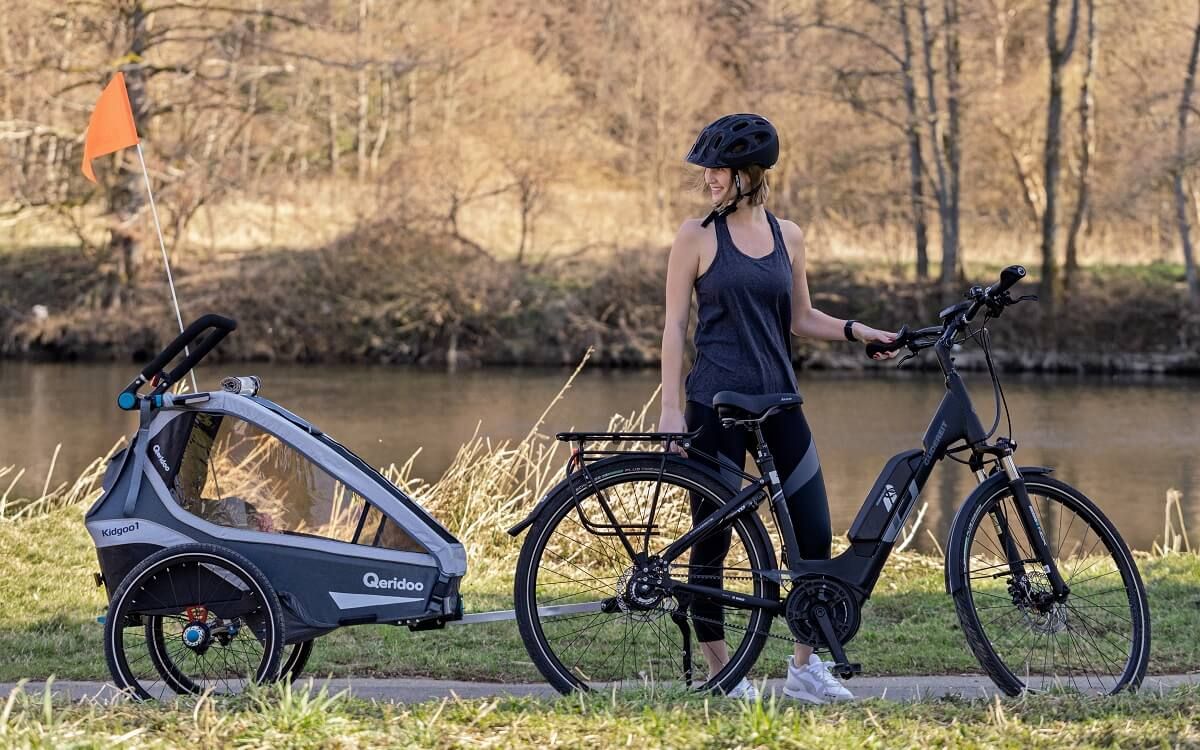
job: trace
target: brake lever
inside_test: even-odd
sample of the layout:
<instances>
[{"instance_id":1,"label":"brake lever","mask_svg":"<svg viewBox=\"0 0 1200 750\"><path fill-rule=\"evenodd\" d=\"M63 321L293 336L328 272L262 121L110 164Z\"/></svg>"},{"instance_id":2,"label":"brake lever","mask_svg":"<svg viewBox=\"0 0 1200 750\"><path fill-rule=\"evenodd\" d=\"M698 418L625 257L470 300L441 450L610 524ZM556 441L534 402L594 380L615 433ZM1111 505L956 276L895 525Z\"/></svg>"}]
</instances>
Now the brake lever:
<instances>
[{"instance_id":1,"label":"brake lever","mask_svg":"<svg viewBox=\"0 0 1200 750\"><path fill-rule=\"evenodd\" d=\"M903 367L904 363L911 359L917 358L918 353L910 350L910 353L901 358L897 363L897 368Z\"/></svg>"}]
</instances>

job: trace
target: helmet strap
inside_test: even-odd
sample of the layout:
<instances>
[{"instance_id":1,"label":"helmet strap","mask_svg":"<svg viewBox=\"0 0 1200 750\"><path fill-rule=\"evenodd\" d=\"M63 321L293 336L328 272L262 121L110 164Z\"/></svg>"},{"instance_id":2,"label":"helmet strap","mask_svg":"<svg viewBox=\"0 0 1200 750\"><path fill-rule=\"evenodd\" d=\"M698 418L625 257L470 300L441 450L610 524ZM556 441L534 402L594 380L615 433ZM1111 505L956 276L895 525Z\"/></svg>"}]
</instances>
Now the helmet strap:
<instances>
[{"instance_id":1,"label":"helmet strap","mask_svg":"<svg viewBox=\"0 0 1200 750\"><path fill-rule=\"evenodd\" d=\"M736 191L736 197L734 201L726 206L718 209L713 209L701 223L701 227L706 228L715 218L723 218L736 211L738 204L743 198L747 197L742 191L742 183L739 170L735 168L731 168L734 178L734 183Z\"/></svg>"}]
</instances>

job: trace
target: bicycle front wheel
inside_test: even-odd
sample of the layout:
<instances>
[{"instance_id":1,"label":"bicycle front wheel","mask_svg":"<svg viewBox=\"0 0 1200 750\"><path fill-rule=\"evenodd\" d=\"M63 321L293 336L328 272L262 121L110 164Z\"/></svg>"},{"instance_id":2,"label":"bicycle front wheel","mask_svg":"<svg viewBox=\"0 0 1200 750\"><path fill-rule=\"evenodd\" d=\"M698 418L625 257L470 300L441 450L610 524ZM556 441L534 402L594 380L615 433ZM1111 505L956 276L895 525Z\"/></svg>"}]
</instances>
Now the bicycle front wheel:
<instances>
[{"instance_id":1,"label":"bicycle front wheel","mask_svg":"<svg viewBox=\"0 0 1200 750\"><path fill-rule=\"evenodd\" d=\"M1011 696L1029 690L1065 688L1106 695L1138 687L1145 673L1149 656L1150 624L1146 593L1132 556L1116 529L1093 502L1067 484L1045 476L1027 476L1025 484L1051 554L1070 592L1065 602L1054 602L1048 577L1019 518L1015 497L1006 484L958 514L952 533L947 555L947 572L959 618L970 647L997 686Z\"/></svg>"},{"instance_id":2,"label":"bicycle front wheel","mask_svg":"<svg viewBox=\"0 0 1200 750\"><path fill-rule=\"evenodd\" d=\"M560 692L650 684L727 691L745 676L761 651L769 630L772 613L766 610L736 608L705 598L670 595L651 581L639 583L638 566L611 526L604 504L612 511L636 555L650 559L693 527L692 502L706 515L725 504L730 493L697 468L672 459L664 469L660 457L630 458L592 469L592 482L575 494L564 483L529 530L517 565L515 601L520 632L535 666ZM703 586L778 600L778 585L761 573L775 568L773 551L760 520L749 513L734 522L730 531L709 537L662 569L662 580L689 581ZM709 651L726 649L729 661L710 667L698 644L706 639ZM723 549L727 538L729 548L720 564L714 564L713 549Z\"/></svg>"}]
</instances>

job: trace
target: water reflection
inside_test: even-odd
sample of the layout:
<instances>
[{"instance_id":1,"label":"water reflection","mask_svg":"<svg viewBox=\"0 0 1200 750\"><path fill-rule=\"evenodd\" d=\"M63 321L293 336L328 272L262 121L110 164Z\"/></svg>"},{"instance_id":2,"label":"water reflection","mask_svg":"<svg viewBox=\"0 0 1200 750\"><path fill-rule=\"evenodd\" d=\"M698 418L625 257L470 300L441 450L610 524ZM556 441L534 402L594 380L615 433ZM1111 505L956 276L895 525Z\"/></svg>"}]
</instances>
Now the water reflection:
<instances>
[{"instance_id":1,"label":"water reflection","mask_svg":"<svg viewBox=\"0 0 1200 750\"><path fill-rule=\"evenodd\" d=\"M1025 375L1005 378L1020 463L1055 465L1058 477L1077 485L1110 515L1133 547L1147 549L1162 533L1166 489L1182 490L1185 518L1195 541L1200 535L1200 428L1200 412L1193 383L1185 380L1075 378ZM404 461L419 447L417 474L434 478L475 430L501 440L523 437L566 379L566 371L537 369L474 370L452 373L379 367L240 365L208 365L199 372L201 387L214 387L225 374L257 374L264 380L263 394L316 423L376 465ZM41 364L0 362L0 466L14 464L27 469L11 496L40 493L56 443L63 443L51 483L72 479L90 461L135 427L134 416L116 410L115 396L133 375L133 367L108 364ZM818 443L831 501L835 534L844 533L888 457L918 444L942 394L941 378L932 373L882 377L803 373L799 376L807 414ZM604 427L613 413L640 409L658 384L656 371L586 371L549 416L544 431ZM929 504L924 524L942 543L957 506L976 483L968 468L948 462L937 468L921 498ZM971 391L986 428L991 424L993 396L985 375L969 374ZM920 533L916 544L927 550L934 546L928 534ZM0 480L1 495L12 476Z\"/></svg>"}]
</instances>

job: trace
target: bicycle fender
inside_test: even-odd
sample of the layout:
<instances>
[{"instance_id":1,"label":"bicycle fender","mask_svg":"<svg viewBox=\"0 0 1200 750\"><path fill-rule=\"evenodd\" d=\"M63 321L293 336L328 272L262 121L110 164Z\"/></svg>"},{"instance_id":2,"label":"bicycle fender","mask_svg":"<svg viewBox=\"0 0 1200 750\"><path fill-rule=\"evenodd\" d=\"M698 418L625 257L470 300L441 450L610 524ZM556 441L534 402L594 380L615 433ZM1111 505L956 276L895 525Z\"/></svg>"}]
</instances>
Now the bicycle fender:
<instances>
[{"instance_id":1,"label":"bicycle fender","mask_svg":"<svg viewBox=\"0 0 1200 750\"><path fill-rule=\"evenodd\" d=\"M952 546L949 541L965 533L968 513L976 505L995 493L998 487L1009 484L1009 479L1003 471L997 471L976 487L956 511L945 547L947 556ZM1020 466L1018 469L1022 477L1048 475L1054 471L1053 467L1039 466ZM961 582L950 581L950 565L948 559L944 567L945 587L948 594L954 595L961 587Z\"/></svg>"},{"instance_id":2,"label":"bicycle fender","mask_svg":"<svg viewBox=\"0 0 1200 750\"><path fill-rule=\"evenodd\" d=\"M580 471L576 471L567 479L562 480L547 492L526 517L507 531L510 536L517 537L534 523L548 504L561 492L568 492L572 491L571 480L586 483L587 477ZM729 485L721 474L703 463L682 458L676 454L671 454L666 457L666 465L685 465L702 472L715 482L727 489L731 498L737 491ZM605 473L616 465L629 460L629 456L617 455L589 464L588 471L593 475Z\"/></svg>"}]
</instances>

